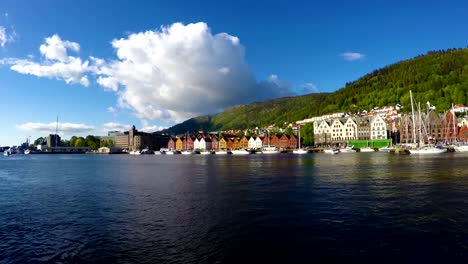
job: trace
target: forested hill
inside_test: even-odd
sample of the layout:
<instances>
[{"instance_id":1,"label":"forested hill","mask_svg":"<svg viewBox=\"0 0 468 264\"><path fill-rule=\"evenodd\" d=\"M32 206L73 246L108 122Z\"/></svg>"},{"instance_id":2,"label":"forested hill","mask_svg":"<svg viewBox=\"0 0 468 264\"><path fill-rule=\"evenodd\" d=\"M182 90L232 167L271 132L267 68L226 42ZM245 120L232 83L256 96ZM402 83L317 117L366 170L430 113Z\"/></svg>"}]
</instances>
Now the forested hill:
<instances>
[{"instance_id":1,"label":"forested hill","mask_svg":"<svg viewBox=\"0 0 468 264\"><path fill-rule=\"evenodd\" d=\"M331 94L324 101L322 105L321 113L327 113L341 110L368 109L375 106L391 105L396 103L400 103L405 106L410 105L409 94L409 90L412 90L416 100L424 104L428 101L442 111L448 109L452 103L467 104L468 82L468 48L463 49L453 49L445 51L435 51L379 69L351 83L347 83L345 87Z\"/></svg>"},{"instance_id":2,"label":"forested hill","mask_svg":"<svg viewBox=\"0 0 468 264\"><path fill-rule=\"evenodd\" d=\"M347 83L345 87L333 93L325 94L310 94L302 96L281 98L232 108L211 116L204 116L193 118L167 129L168 132L175 134L198 130L211 131L260 127L274 124L281 126L286 122L288 123L321 114L331 113L337 111L349 111L354 112L379 106L392 105L399 103L405 106L409 106L409 90L412 90L416 100L424 104L428 101L441 111L449 108L452 103L468 104L468 48L439 51L432 51L412 59L396 63L374 71L353 82Z\"/></svg>"}]
</instances>

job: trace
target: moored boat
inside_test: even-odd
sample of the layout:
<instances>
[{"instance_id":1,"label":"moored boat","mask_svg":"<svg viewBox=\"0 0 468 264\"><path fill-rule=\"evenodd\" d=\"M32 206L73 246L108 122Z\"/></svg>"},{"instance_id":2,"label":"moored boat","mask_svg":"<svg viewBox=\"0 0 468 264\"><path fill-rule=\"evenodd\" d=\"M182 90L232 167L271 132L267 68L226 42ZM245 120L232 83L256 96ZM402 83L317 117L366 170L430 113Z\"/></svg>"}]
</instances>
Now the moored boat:
<instances>
[{"instance_id":1,"label":"moored boat","mask_svg":"<svg viewBox=\"0 0 468 264\"><path fill-rule=\"evenodd\" d=\"M147 154L152 154L152 151L147 148L146 148L142 150L141 150L140 154L144 155Z\"/></svg>"},{"instance_id":2,"label":"moored boat","mask_svg":"<svg viewBox=\"0 0 468 264\"><path fill-rule=\"evenodd\" d=\"M374 152L376 151L372 148L368 147L363 147L365 148L360 148L360 152Z\"/></svg>"},{"instance_id":3,"label":"moored boat","mask_svg":"<svg viewBox=\"0 0 468 264\"><path fill-rule=\"evenodd\" d=\"M459 146L454 146L455 151L458 152L468 152L468 145L457 145Z\"/></svg>"},{"instance_id":4,"label":"moored boat","mask_svg":"<svg viewBox=\"0 0 468 264\"><path fill-rule=\"evenodd\" d=\"M267 145L262 148L261 153L266 154L276 154L280 152L276 149L276 147L274 146Z\"/></svg>"},{"instance_id":5,"label":"moored boat","mask_svg":"<svg viewBox=\"0 0 468 264\"><path fill-rule=\"evenodd\" d=\"M336 154L340 153L338 149L325 149L324 152L326 154Z\"/></svg>"},{"instance_id":6,"label":"moored boat","mask_svg":"<svg viewBox=\"0 0 468 264\"><path fill-rule=\"evenodd\" d=\"M299 149L297 149L293 150L293 154L307 154L308 152L308 151L301 148Z\"/></svg>"},{"instance_id":7,"label":"moored boat","mask_svg":"<svg viewBox=\"0 0 468 264\"><path fill-rule=\"evenodd\" d=\"M306 154L309 152L307 151L302 148L301 147L301 140L300 131L300 127L299 125L298 143L298 149L293 150L293 154Z\"/></svg>"},{"instance_id":8,"label":"moored boat","mask_svg":"<svg viewBox=\"0 0 468 264\"><path fill-rule=\"evenodd\" d=\"M241 149L237 150L232 150L231 153L235 155L246 155L250 154L250 152L244 149Z\"/></svg>"},{"instance_id":9,"label":"moored boat","mask_svg":"<svg viewBox=\"0 0 468 264\"><path fill-rule=\"evenodd\" d=\"M386 152L390 152L393 148L388 146L387 147L383 147L378 149L379 151Z\"/></svg>"},{"instance_id":10,"label":"moored boat","mask_svg":"<svg viewBox=\"0 0 468 264\"><path fill-rule=\"evenodd\" d=\"M339 149L339 152L342 153L354 153L357 151L354 148L354 146L350 146L343 148Z\"/></svg>"},{"instance_id":11,"label":"moored boat","mask_svg":"<svg viewBox=\"0 0 468 264\"><path fill-rule=\"evenodd\" d=\"M447 151L447 150L443 148L439 148L432 146L425 146L415 149L411 149L409 150L410 154L437 154L446 153Z\"/></svg>"}]
</instances>

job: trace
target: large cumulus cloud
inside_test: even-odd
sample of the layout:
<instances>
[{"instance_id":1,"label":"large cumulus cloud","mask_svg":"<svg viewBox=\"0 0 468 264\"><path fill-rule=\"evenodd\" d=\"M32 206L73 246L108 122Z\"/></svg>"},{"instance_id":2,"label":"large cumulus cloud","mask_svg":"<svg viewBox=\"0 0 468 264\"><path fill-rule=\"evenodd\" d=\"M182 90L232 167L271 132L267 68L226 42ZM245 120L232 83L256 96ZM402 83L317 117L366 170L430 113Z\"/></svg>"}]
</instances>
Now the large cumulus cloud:
<instances>
[{"instance_id":1,"label":"large cumulus cloud","mask_svg":"<svg viewBox=\"0 0 468 264\"><path fill-rule=\"evenodd\" d=\"M112 45L116 51L117 59L111 62L101 64L97 72L99 76L97 82L104 87L118 93L120 106L133 108L140 118L179 121L200 114L216 112L233 105L282 96L290 94L289 86L274 75L264 81L258 82L245 61L245 50L239 39L226 33L212 34L206 23L200 23L184 25L179 22L155 31L149 31L131 34L126 38L113 40Z\"/></svg>"}]
</instances>

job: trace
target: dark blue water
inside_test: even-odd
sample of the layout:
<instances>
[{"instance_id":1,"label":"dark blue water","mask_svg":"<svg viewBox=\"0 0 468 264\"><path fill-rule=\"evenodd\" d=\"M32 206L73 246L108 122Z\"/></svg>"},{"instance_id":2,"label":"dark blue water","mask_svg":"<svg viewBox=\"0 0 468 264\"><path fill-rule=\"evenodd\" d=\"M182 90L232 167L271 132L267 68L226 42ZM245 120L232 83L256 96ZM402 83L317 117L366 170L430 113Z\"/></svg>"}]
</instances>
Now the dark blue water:
<instances>
[{"instance_id":1,"label":"dark blue water","mask_svg":"<svg viewBox=\"0 0 468 264\"><path fill-rule=\"evenodd\" d=\"M313 154L302 156L289 155L209 156L200 155L188 156L157 156L39 155L0 157L0 263L248 263L374 262L449 263L468 261L468 155L451 153L435 157L401 156L384 153L356 153L339 155Z\"/></svg>"}]
</instances>

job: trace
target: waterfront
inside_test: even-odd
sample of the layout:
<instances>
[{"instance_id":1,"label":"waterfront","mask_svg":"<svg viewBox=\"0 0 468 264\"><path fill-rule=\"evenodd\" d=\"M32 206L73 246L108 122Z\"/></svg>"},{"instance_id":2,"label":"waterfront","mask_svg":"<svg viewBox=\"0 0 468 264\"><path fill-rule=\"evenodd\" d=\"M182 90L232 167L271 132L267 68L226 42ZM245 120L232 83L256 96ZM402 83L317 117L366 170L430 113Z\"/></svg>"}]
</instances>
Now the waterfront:
<instances>
[{"instance_id":1,"label":"waterfront","mask_svg":"<svg viewBox=\"0 0 468 264\"><path fill-rule=\"evenodd\" d=\"M292 154L235 156L199 155L182 156L150 155L137 156L125 155L106 156L94 155L18 155L0 158L0 203L2 210L0 217L0 263L52 262L179 263L312 262L355 261L378 262L460 262L468 260L468 176L466 170L467 153L451 153L435 156L394 155L376 152L333 155L313 154L298 156Z\"/></svg>"}]
</instances>

